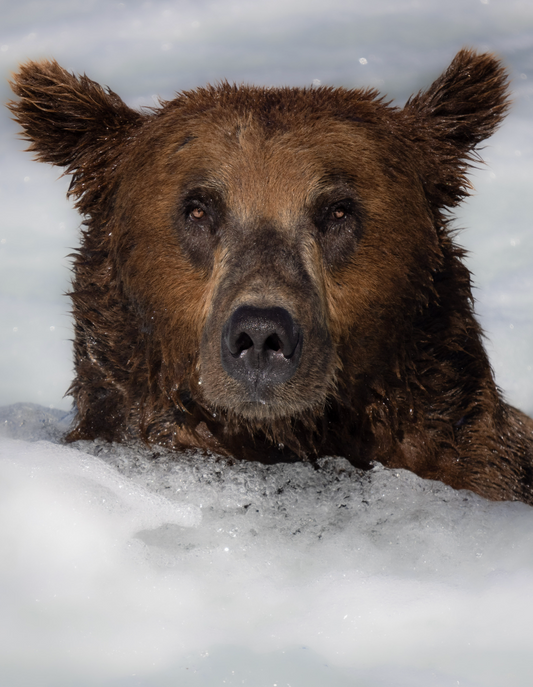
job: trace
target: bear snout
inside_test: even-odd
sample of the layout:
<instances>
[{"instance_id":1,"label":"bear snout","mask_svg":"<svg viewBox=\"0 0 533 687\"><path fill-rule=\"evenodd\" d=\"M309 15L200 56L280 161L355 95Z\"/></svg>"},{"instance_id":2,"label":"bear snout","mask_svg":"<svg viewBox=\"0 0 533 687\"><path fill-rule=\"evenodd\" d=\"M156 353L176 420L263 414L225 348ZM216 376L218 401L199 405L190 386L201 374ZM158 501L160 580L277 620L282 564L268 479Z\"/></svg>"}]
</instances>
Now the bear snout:
<instances>
[{"instance_id":1,"label":"bear snout","mask_svg":"<svg viewBox=\"0 0 533 687\"><path fill-rule=\"evenodd\" d=\"M303 331L288 311L281 307L262 308L243 304L235 310L222 327L221 342L221 359L222 365L227 374L244 384L253 400L261 400L265 388L288 381L295 373L299 365L303 343Z\"/></svg>"}]
</instances>

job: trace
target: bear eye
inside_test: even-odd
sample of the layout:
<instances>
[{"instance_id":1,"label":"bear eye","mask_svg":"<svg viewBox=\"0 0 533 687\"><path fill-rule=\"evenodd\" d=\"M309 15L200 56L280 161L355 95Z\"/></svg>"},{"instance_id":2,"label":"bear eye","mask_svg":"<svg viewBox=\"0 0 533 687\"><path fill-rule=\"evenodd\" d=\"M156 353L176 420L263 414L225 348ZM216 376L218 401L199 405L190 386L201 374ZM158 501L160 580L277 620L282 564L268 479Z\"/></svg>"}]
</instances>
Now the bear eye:
<instances>
[{"instance_id":1,"label":"bear eye","mask_svg":"<svg viewBox=\"0 0 533 687\"><path fill-rule=\"evenodd\" d=\"M342 206L338 206L331 211L331 218L334 220L340 220L345 219L348 213L346 209Z\"/></svg>"},{"instance_id":2,"label":"bear eye","mask_svg":"<svg viewBox=\"0 0 533 687\"><path fill-rule=\"evenodd\" d=\"M209 271L213 265L215 250L220 240L226 217L226 207L221 192L209 186L196 186L184 190L172 212L172 224L180 251L190 262L194 267Z\"/></svg>"},{"instance_id":3,"label":"bear eye","mask_svg":"<svg viewBox=\"0 0 533 687\"><path fill-rule=\"evenodd\" d=\"M332 203L327 203L320 208L315 216L315 221L319 229L324 232L328 232L329 230L355 228L351 226L357 224L357 215L355 203L351 198L345 198Z\"/></svg>"},{"instance_id":4,"label":"bear eye","mask_svg":"<svg viewBox=\"0 0 533 687\"><path fill-rule=\"evenodd\" d=\"M206 213L205 212L201 207L194 207L189 213L190 218L195 220L199 220L204 218Z\"/></svg>"},{"instance_id":5,"label":"bear eye","mask_svg":"<svg viewBox=\"0 0 533 687\"><path fill-rule=\"evenodd\" d=\"M314 221L317 231L315 235L322 252L324 263L328 269L335 270L348 261L356 250L362 234L362 211L358 202L352 197L342 197L340 193L334 198L325 198L318 206L315 211Z\"/></svg>"}]
</instances>

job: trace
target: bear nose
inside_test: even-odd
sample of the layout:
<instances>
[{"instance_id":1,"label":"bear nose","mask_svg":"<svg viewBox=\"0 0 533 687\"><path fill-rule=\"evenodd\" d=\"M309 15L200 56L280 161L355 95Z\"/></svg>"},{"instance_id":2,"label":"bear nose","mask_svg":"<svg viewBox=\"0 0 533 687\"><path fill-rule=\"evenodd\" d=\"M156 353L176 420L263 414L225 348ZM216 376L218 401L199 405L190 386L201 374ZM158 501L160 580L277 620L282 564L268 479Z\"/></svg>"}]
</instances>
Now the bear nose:
<instances>
[{"instance_id":1,"label":"bear nose","mask_svg":"<svg viewBox=\"0 0 533 687\"><path fill-rule=\"evenodd\" d=\"M244 305L237 308L223 326L221 341L221 355L223 368L231 377L245 383L255 400L260 400L262 388L287 381L294 375L299 363L303 340L303 333L289 312L282 307L260 308L253 306Z\"/></svg>"}]
</instances>

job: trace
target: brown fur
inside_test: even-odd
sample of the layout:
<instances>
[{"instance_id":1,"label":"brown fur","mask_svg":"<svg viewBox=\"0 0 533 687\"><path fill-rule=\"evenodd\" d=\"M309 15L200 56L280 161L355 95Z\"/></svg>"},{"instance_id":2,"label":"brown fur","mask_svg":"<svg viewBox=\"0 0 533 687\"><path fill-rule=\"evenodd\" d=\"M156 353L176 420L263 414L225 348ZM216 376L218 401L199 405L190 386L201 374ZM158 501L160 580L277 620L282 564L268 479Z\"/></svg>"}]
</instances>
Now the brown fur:
<instances>
[{"instance_id":1,"label":"brown fur","mask_svg":"<svg viewBox=\"0 0 533 687\"><path fill-rule=\"evenodd\" d=\"M10 106L39 160L62 166L72 177L70 192L85 218L81 247L74 258L75 378L71 388L79 416L69 439L142 440L174 448L199 447L234 456L265 461L308 459L327 454L343 455L364 469L374 460L492 498L532 502L533 422L500 399L473 314L470 277L447 224L447 212L468 195L467 167L476 159L475 146L494 131L508 108L506 72L493 56L462 50L435 84L399 109L386 105L374 91L322 88L268 89L222 85L180 94L154 111L138 113L85 76L76 78L53 61L24 64L11 86L19 99ZM238 356L223 361L224 334L235 313L246 312L281 312L294 329L297 354L270 352L279 365L260 382L241 381Z\"/></svg>"}]
</instances>

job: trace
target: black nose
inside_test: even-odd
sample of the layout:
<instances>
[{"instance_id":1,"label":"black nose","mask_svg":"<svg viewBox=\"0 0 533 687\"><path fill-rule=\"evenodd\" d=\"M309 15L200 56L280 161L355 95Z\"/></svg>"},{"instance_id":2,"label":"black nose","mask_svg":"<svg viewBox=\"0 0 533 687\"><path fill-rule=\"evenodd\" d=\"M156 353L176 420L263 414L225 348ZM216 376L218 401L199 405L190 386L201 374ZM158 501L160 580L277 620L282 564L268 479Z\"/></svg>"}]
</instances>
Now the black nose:
<instances>
[{"instance_id":1,"label":"black nose","mask_svg":"<svg viewBox=\"0 0 533 687\"><path fill-rule=\"evenodd\" d=\"M264 388L288 381L295 373L299 363L303 340L303 333L288 311L281 307L261 308L246 305L238 307L223 326L221 341L221 355L223 368L232 378L245 382L254 400L262 400Z\"/></svg>"}]
</instances>

